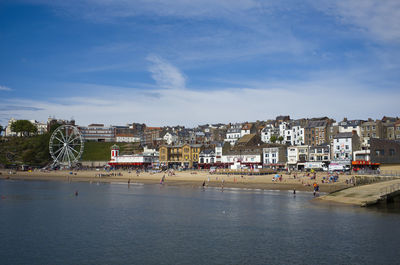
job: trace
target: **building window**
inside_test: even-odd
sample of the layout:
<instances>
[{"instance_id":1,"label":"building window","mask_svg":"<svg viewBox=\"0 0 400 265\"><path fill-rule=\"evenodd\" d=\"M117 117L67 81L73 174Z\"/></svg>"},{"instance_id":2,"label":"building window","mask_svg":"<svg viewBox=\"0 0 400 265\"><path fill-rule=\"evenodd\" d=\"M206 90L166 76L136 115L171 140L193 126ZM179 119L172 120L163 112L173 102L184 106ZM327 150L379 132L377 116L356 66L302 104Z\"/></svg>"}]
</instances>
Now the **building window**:
<instances>
[{"instance_id":1,"label":"building window","mask_svg":"<svg viewBox=\"0 0 400 265\"><path fill-rule=\"evenodd\" d=\"M349 150L349 145L346 145L345 148L347 150Z\"/></svg>"},{"instance_id":2,"label":"building window","mask_svg":"<svg viewBox=\"0 0 400 265\"><path fill-rule=\"evenodd\" d=\"M377 149L376 151L375 149L375 154L378 156L384 156L384 149Z\"/></svg>"},{"instance_id":3,"label":"building window","mask_svg":"<svg viewBox=\"0 0 400 265\"><path fill-rule=\"evenodd\" d=\"M395 154L395 150L393 149L389 149L389 156L394 156Z\"/></svg>"},{"instance_id":4,"label":"building window","mask_svg":"<svg viewBox=\"0 0 400 265\"><path fill-rule=\"evenodd\" d=\"M268 158L269 156L268 152L267 154L266 152L265 157Z\"/></svg>"}]
</instances>

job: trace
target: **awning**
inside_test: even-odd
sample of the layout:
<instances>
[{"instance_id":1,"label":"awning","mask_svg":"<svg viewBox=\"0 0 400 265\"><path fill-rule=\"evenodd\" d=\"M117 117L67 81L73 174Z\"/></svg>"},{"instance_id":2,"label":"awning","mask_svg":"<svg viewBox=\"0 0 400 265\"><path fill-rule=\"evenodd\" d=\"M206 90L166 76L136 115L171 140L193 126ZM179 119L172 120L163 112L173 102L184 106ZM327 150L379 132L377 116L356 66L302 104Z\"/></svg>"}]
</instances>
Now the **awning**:
<instances>
[{"instance_id":1,"label":"awning","mask_svg":"<svg viewBox=\"0 0 400 265\"><path fill-rule=\"evenodd\" d=\"M355 161L352 161L352 165L366 165L370 166L368 165L378 166L381 164L379 163L373 163L369 161L359 160Z\"/></svg>"}]
</instances>

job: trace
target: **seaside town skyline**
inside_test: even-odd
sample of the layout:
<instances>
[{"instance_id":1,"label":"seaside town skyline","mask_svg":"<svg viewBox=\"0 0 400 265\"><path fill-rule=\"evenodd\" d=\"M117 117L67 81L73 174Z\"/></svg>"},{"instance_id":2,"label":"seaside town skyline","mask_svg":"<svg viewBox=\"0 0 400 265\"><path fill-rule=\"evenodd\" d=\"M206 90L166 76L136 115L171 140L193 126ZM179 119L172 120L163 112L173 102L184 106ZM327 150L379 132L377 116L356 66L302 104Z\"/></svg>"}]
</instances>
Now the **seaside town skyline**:
<instances>
[{"instance_id":1,"label":"seaside town skyline","mask_svg":"<svg viewBox=\"0 0 400 265\"><path fill-rule=\"evenodd\" d=\"M26 0L0 0L0 234L4 243L0 250L1 264L256 264L398 264L400 190L400 0Z\"/></svg>"},{"instance_id":2,"label":"seaside town skyline","mask_svg":"<svg viewBox=\"0 0 400 265\"><path fill-rule=\"evenodd\" d=\"M95 123L84 126L76 124L74 120L64 120L51 118L45 123L30 121L34 126L30 129L16 129L17 120L11 119L5 130L5 137L35 134L46 134L55 125L76 126L76 135L81 134L83 142L107 142L125 145L134 144L136 151L127 156L119 157L119 147L113 146L110 162L102 161L104 165L118 166L135 165L143 168L152 167L162 167L209 168L213 166L237 168L247 167L254 168L280 168L300 170L314 168L346 171L350 170L371 169L376 170L382 162L386 163L398 160L400 144L400 117L389 117L385 116L381 119L353 120L344 119L338 122L328 117L293 119L288 115L281 115L273 119L262 121L222 124L204 124L191 129L184 126L151 127L140 123L134 123L123 126L107 126ZM62 132L54 131L55 138L61 141L72 137L63 136ZM63 148L71 143L67 141L64 145L55 144L54 148ZM81 136L71 138L76 139Z\"/></svg>"},{"instance_id":3,"label":"seaside town skyline","mask_svg":"<svg viewBox=\"0 0 400 265\"><path fill-rule=\"evenodd\" d=\"M272 117L289 112L293 118L329 116L337 120L347 117L352 120L360 117L378 119L384 116L395 116L399 113L400 31L398 25L400 14L399 1L387 1L376 3L372 1L259 1L255 0L229 1L108 1L40 1L19 0L0 2L0 35L2 39L0 48L0 124L5 125L10 118L46 120L49 115L66 119L75 118L78 124L105 123L123 124L132 120L154 126L179 124L192 127L198 124L265 119L266 114Z\"/></svg>"}]
</instances>

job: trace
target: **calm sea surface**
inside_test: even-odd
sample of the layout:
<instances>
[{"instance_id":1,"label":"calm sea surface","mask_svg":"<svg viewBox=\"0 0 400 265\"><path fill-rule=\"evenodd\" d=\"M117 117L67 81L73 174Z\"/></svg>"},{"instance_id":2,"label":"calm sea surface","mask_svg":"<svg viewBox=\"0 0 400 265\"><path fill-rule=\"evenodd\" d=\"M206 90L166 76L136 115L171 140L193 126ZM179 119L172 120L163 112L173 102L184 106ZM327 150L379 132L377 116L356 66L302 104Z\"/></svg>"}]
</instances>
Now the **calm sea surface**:
<instances>
[{"instance_id":1,"label":"calm sea surface","mask_svg":"<svg viewBox=\"0 0 400 265\"><path fill-rule=\"evenodd\" d=\"M155 185L135 185L119 184L102 184L30 181L4 181L0 182L0 264L286 264L400 264L400 215L398 209L367 209L355 207L333 206L311 202L312 193L299 193L294 197L292 192L235 190L206 189ZM74 196L76 190L80 195Z\"/></svg>"}]
</instances>

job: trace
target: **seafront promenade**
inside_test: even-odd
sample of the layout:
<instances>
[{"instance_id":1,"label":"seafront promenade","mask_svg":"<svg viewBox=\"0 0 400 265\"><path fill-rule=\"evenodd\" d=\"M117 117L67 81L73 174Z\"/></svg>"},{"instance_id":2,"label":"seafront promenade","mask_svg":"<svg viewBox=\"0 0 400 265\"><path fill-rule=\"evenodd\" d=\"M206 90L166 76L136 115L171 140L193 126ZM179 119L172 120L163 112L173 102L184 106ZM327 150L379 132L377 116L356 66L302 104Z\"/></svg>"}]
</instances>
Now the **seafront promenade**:
<instances>
[{"instance_id":1,"label":"seafront promenade","mask_svg":"<svg viewBox=\"0 0 400 265\"><path fill-rule=\"evenodd\" d=\"M361 206L368 206L376 204L381 202L385 204L387 200L396 199L400 194L400 179L395 179L393 180L384 181L366 185L357 186L331 193L325 196L320 197L319 200Z\"/></svg>"},{"instance_id":2,"label":"seafront promenade","mask_svg":"<svg viewBox=\"0 0 400 265\"><path fill-rule=\"evenodd\" d=\"M0 179L39 180L45 180L68 181L73 182L77 181L96 182L114 182L154 184L159 184L163 176L165 177L164 185L184 186L195 187L201 187L204 181L206 186L215 187L229 187L253 189L276 190L287 190L306 191L313 192L313 183L318 183L321 192L326 192L328 193L343 189L351 186L350 181L352 175L339 175L338 181L329 183L326 180L328 176L327 173L316 173L316 179L311 179L311 175L307 176L305 173L287 174L280 174L283 180L278 180L274 179L275 174L265 175L242 175L219 174L211 173L207 171L174 171L173 173L163 172L154 173L146 172L142 172L138 174L134 171L121 170L108 172L104 171L89 170L71 171L66 170L52 171L11 172L6 170L1 170Z\"/></svg>"}]
</instances>

